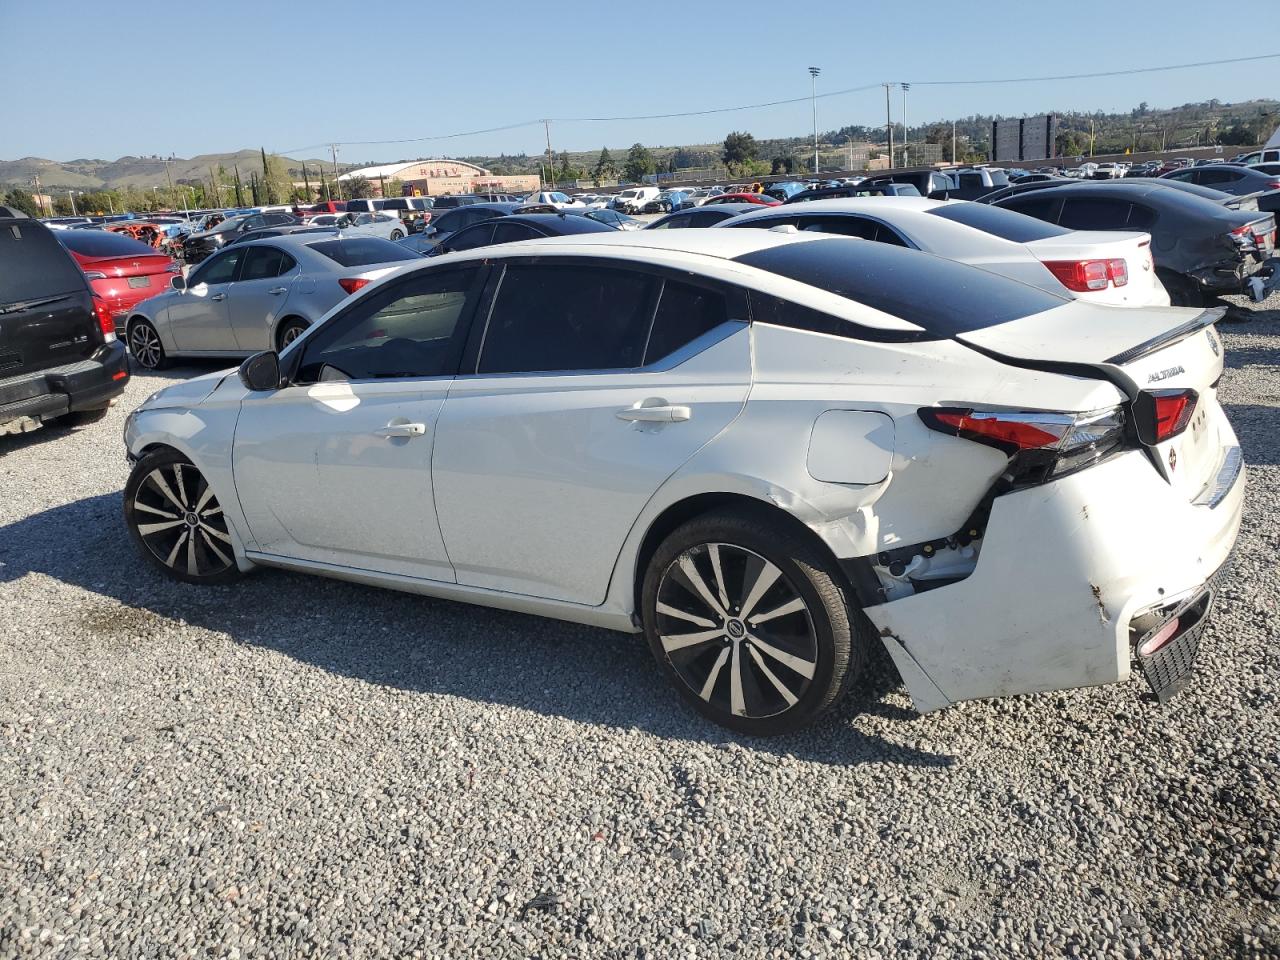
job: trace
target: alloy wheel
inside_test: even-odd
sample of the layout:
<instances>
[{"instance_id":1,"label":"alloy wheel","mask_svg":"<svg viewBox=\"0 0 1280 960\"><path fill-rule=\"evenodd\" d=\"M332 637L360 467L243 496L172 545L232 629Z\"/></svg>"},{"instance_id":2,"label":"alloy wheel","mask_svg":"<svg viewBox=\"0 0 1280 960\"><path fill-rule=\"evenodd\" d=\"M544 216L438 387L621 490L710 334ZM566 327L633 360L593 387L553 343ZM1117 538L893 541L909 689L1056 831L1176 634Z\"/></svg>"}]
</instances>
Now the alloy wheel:
<instances>
[{"instance_id":1,"label":"alloy wheel","mask_svg":"<svg viewBox=\"0 0 1280 960\"><path fill-rule=\"evenodd\" d=\"M281 347L286 347L299 337L304 331L306 327L296 324L286 327L281 336Z\"/></svg>"},{"instance_id":2,"label":"alloy wheel","mask_svg":"<svg viewBox=\"0 0 1280 960\"><path fill-rule=\"evenodd\" d=\"M194 578L212 577L225 572L234 565L232 543L222 509L206 480L195 467L188 463L172 462L163 464L150 471L137 487L133 499L134 522L140 538L150 552L166 567Z\"/></svg>"},{"instance_id":3,"label":"alloy wheel","mask_svg":"<svg viewBox=\"0 0 1280 960\"><path fill-rule=\"evenodd\" d=\"M156 368L160 362L163 355L163 349L157 333L148 323L138 322L131 328L129 335L129 347L134 356L143 367L150 369Z\"/></svg>"},{"instance_id":4,"label":"alloy wheel","mask_svg":"<svg viewBox=\"0 0 1280 960\"><path fill-rule=\"evenodd\" d=\"M677 676L706 703L736 717L763 718L786 712L803 697L818 668L818 641L812 617L803 596L777 566L759 554L731 543L704 543L684 551L665 569L656 594L657 632L662 648Z\"/></svg>"}]
</instances>

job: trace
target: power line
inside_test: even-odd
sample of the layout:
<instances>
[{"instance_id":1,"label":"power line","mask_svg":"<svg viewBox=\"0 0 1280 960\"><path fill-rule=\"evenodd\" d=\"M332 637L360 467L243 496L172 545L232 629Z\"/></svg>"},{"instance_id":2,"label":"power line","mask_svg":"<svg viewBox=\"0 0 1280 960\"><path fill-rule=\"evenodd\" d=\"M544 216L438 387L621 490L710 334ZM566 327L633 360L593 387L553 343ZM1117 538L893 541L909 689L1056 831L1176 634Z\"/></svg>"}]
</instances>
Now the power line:
<instances>
[{"instance_id":1,"label":"power line","mask_svg":"<svg viewBox=\"0 0 1280 960\"><path fill-rule=\"evenodd\" d=\"M1015 78L964 80L910 81L921 86L940 86L1021 83L1113 77L1233 64L1280 58L1280 53L1262 55L1141 68L1131 68L1122 70L1047 76Z\"/></svg>"}]
</instances>

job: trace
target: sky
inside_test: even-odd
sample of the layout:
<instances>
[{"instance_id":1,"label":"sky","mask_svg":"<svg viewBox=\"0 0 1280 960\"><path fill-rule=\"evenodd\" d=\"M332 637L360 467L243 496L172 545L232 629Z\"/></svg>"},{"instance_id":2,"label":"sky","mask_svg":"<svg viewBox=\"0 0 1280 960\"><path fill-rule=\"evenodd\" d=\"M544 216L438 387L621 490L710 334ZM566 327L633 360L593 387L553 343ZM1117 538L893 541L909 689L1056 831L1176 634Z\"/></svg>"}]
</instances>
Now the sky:
<instances>
[{"instance_id":1,"label":"sky","mask_svg":"<svg viewBox=\"0 0 1280 960\"><path fill-rule=\"evenodd\" d=\"M1165 0L1157 5L1112 3L1073 15L1070 5L1026 2L992 8L992 16L930 14L931 3L881 19L884 4L819 1L793 5L753 0L621 3L562 0L543 9L531 2L460 3L435 0L381 0L373 4L319 0L220 0L212 4L146 0L0 0L0 160L34 156L60 160L158 154L184 156L260 147L298 158L329 156L327 144L337 142L342 163L544 151L547 142L540 118L551 117L551 145L558 151L721 141L732 130L747 130L759 138L804 135L812 130L809 65L820 67L818 94L874 85L873 89L817 99L819 129L885 122L884 81L913 83L907 106L910 124L975 113L1032 114L1050 111L1127 110L1146 100L1153 108L1215 98L1227 102L1275 94L1276 60L1108 78L1028 82L1024 78L1130 69L1280 53L1273 31L1205 30L1203 0ZM634 116L714 109L797 98L802 102L694 117L596 122L569 118ZM938 86L930 82L1006 79L1020 82ZM892 110L901 122L901 91L894 89Z\"/></svg>"}]
</instances>

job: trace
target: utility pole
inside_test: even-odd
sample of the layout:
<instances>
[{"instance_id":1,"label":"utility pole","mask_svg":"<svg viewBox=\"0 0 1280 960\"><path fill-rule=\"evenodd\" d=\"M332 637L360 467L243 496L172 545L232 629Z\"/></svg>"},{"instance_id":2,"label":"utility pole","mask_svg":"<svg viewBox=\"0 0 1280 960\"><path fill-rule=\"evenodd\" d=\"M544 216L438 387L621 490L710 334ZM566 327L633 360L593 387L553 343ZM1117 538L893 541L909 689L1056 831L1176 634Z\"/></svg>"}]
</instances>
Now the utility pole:
<instances>
[{"instance_id":1,"label":"utility pole","mask_svg":"<svg viewBox=\"0 0 1280 960\"><path fill-rule=\"evenodd\" d=\"M811 100L813 127L814 158L813 171L816 178L819 168L819 160L816 103L816 79L822 70L818 67L809 65L808 70L811 77Z\"/></svg>"},{"instance_id":2,"label":"utility pole","mask_svg":"<svg viewBox=\"0 0 1280 960\"><path fill-rule=\"evenodd\" d=\"M337 144L331 144L331 152L333 160L334 175L333 180L338 189L339 199L343 199L342 187L339 178L337 164Z\"/></svg>"},{"instance_id":3,"label":"utility pole","mask_svg":"<svg viewBox=\"0 0 1280 960\"><path fill-rule=\"evenodd\" d=\"M956 144L956 123L953 119L952 128L952 154L951 161L953 164L957 163Z\"/></svg>"},{"instance_id":4,"label":"utility pole","mask_svg":"<svg viewBox=\"0 0 1280 960\"><path fill-rule=\"evenodd\" d=\"M543 120L546 137L546 142L547 158L546 173L550 175L551 179L550 184L553 191L556 187L554 176L554 155L552 149L549 128L549 120L545 119ZM544 183L547 182L547 177L544 173Z\"/></svg>"},{"instance_id":5,"label":"utility pole","mask_svg":"<svg viewBox=\"0 0 1280 960\"><path fill-rule=\"evenodd\" d=\"M903 121L904 125L903 148L903 165L905 168L908 164L908 145L909 139L908 130L907 107L907 95L910 87L910 83L902 82L900 85L902 90L903 104Z\"/></svg>"},{"instance_id":6,"label":"utility pole","mask_svg":"<svg viewBox=\"0 0 1280 960\"><path fill-rule=\"evenodd\" d=\"M886 96L886 127L888 143L889 167L891 170L894 165L894 158L893 126L891 118L890 83L883 83Z\"/></svg>"},{"instance_id":7,"label":"utility pole","mask_svg":"<svg viewBox=\"0 0 1280 960\"><path fill-rule=\"evenodd\" d=\"M75 204L74 191L69 189L68 193L70 201L72 213L72 216L78 216Z\"/></svg>"},{"instance_id":8,"label":"utility pole","mask_svg":"<svg viewBox=\"0 0 1280 960\"><path fill-rule=\"evenodd\" d=\"M33 179L36 195L36 205L43 215L45 208L38 172ZM47 215L52 215L52 209L50 209Z\"/></svg>"},{"instance_id":9,"label":"utility pole","mask_svg":"<svg viewBox=\"0 0 1280 960\"><path fill-rule=\"evenodd\" d=\"M1095 135L1095 120L1091 116L1090 123L1090 157L1094 157Z\"/></svg>"}]
</instances>

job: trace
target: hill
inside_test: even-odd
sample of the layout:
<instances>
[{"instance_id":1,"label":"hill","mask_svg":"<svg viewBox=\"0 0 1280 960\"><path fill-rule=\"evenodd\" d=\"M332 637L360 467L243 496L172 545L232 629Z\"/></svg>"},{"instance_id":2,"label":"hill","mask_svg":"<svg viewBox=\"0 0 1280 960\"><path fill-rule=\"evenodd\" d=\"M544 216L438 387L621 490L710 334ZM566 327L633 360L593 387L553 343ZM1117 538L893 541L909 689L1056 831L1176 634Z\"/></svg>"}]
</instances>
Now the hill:
<instances>
[{"instance_id":1,"label":"hill","mask_svg":"<svg viewBox=\"0 0 1280 960\"><path fill-rule=\"evenodd\" d=\"M145 189L168 186L170 175L174 183L208 180L210 169L220 166L229 171L237 164L246 177L251 170L261 170L261 154L254 148L235 152L200 155L190 158L175 158L169 161L157 156L144 157L128 156L111 161L99 159L79 159L62 162L33 157L9 161L0 160L0 185L29 189L37 174L45 191L64 189L93 190L132 187ZM318 170L322 162L327 173L332 171L331 162L314 159L296 159L282 158L290 174L300 179L304 161L309 171ZM345 170L350 165L340 163L340 169Z\"/></svg>"}]
</instances>

